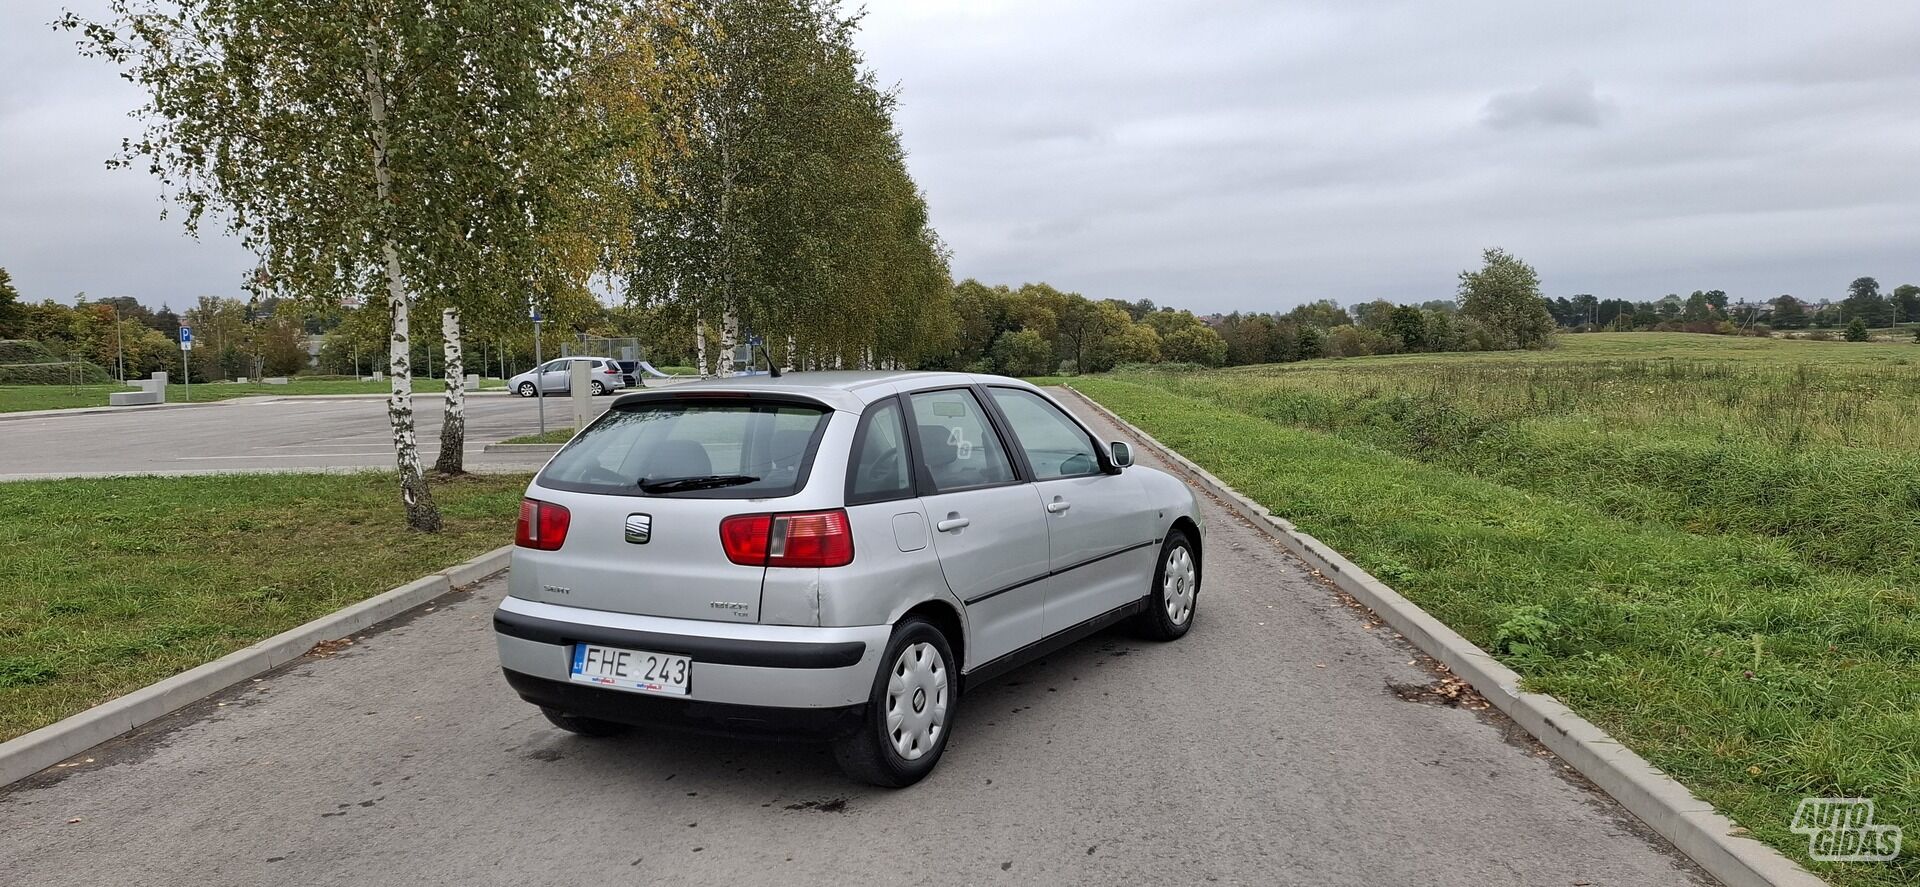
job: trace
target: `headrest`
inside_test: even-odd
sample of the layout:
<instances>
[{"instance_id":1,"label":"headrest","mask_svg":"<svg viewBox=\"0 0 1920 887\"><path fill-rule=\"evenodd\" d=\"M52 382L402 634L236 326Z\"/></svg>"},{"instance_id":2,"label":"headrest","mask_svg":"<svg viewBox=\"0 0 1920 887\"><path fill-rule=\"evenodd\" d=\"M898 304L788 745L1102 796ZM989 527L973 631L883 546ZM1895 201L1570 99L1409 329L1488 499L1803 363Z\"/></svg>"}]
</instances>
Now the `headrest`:
<instances>
[{"instance_id":1,"label":"headrest","mask_svg":"<svg viewBox=\"0 0 1920 887\"><path fill-rule=\"evenodd\" d=\"M919 446L922 457L929 468L939 468L953 463L957 458L957 447L949 441L952 432L944 426L934 425L918 425L917 429Z\"/></svg>"},{"instance_id":2,"label":"headrest","mask_svg":"<svg viewBox=\"0 0 1920 887\"><path fill-rule=\"evenodd\" d=\"M700 477L712 474L711 463L705 448L696 441L681 439L670 439L660 443L654 450L648 460L648 468L645 476L649 479L665 479L687 477Z\"/></svg>"}]
</instances>

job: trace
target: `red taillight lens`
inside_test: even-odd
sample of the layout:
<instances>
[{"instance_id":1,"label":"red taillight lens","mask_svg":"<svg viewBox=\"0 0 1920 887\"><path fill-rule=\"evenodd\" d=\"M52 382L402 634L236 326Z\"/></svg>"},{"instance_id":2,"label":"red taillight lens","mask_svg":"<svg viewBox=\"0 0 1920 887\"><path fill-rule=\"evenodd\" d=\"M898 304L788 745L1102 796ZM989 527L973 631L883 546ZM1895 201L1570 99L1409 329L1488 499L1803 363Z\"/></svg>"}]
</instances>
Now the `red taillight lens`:
<instances>
[{"instance_id":1,"label":"red taillight lens","mask_svg":"<svg viewBox=\"0 0 1920 887\"><path fill-rule=\"evenodd\" d=\"M766 514L729 516L721 521L720 530L723 547L730 561L736 564L754 566L763 566L767 559L767 543L772 516Z\"/></svg>"},{"instance_id":2,"label":"red taillight lens","mask_svg":"<svg viewBox=\"0 0 1920 887\"><path fill-rule=\"evenodd\" d=\"M721 523L721 539L727 555L733 563L750 566L793 567L839 567L853 560L853 539L845 510L837 510L792 514L739 515L726 518Z\"/></svg>"},{"instance_id":3,"label":"red taillight lens","mask_svg":"<svg viewBox=\"0 0 1920 887\"><path fill-rule=\"evenodd\" d=\"M519 546L551 551L562 547L570 524L570 512L563 506L528 498L522 500L517 524L515 544Z\"/></svg>"}]
</instances>

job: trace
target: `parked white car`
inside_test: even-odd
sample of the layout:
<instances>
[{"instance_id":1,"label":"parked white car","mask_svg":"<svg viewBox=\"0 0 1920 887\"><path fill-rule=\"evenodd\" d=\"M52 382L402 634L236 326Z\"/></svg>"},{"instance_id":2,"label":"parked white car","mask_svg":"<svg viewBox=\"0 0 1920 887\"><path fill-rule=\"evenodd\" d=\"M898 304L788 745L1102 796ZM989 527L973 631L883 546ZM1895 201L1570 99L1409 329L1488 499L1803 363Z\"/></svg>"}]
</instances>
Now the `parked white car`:
<instances>
[{"instance_id":1,"label":"parked white car","mask_svg":"<svg viewBox=\"0 0 1920 887\"><path fill-rule=\"evenodd\" d=\"M508 380L508 389L523 397L534 397L536 393L559 394L570 393L571 378L570 365L575 362L589 363L589 384L592 394L599 395L610 393L625 387L625 375L617 361L605 358L574 356L551 360L534 369L516 375ZM541 387L537 393L536 385Z\"/></svg>"},{"instance_id":2,"label":"parked white car","mask_svg":"<svg viewBox=\"0 0 1920 887\"><path fill-rule=\"evenodd\" d=\"M1133 464L1128 444L1101 440L1044 392L1017 379L953 373L832 373L712 380L625 395L551 460L529 486L521 509L507 595L493 617L506 682L557 726L586 736L608 735L634 724L740 734L802 735L831 741L843 769L863 782L902 787L927 775L941 756L967 688L1110 625L1125 623L1147 639L1177 640L1192 626L1201 580L1203 534L1193 490L1171 475Z\"/></svg>"}]
</instances>

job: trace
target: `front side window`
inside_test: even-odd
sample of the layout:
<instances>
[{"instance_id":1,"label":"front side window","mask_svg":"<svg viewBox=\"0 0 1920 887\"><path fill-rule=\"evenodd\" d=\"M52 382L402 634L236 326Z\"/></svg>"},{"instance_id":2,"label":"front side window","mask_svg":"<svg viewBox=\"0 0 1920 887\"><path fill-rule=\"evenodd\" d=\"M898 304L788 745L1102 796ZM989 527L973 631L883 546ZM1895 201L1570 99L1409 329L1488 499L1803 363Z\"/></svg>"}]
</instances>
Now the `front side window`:
<instances>
[{"instance_id":1,"label":"front side window","mask_svg":"<svg viewBox=\"0 0 1920 887\"><path fill-rule=\"evenodd\" d=\"M868 409L856 434L848 481L847 504L851 505L910 497L913 490L905 423L899 401L890 399L876 404Z\"/></svg>"},{"instance_id":2,"label":"front side window","mask_svg":"<svg viewBox=\"0 0 1920 887\"><path fill-rule=\"evenodd\" d=\"M1093 441L1081 427L1054 405L1035 393L1021 389L991 387L991 395L1010 426L1014 437L1026 455L1037 480L1084 476L1098 473L1101 469Z\"/></svg>"},{"instance_id":3,"label":"front side window","mask_svg":"<svg viewBox=\"0 0 1920 887\"><path fill-rule=\"evenodd\" d=\"M643 401L616 406L567 445L542 472L537 483L554 488L584 492L712 498L761 498L793 495L805 481L818 440L831 414L825 407L726 399L711 401Z\"/></svg>"},{"instance_id":4,"label":"front side window","mask_svg":"<svg viewBox=\"0 0 1920 887\"><path fill-rule=\"evenodd\" d=\"M966 388L910 394L915 430L914 441L924 476L932 492L944 492L1011 483L1017 478L1006 453L974 393Z\"/></svg>"}]
</instances>

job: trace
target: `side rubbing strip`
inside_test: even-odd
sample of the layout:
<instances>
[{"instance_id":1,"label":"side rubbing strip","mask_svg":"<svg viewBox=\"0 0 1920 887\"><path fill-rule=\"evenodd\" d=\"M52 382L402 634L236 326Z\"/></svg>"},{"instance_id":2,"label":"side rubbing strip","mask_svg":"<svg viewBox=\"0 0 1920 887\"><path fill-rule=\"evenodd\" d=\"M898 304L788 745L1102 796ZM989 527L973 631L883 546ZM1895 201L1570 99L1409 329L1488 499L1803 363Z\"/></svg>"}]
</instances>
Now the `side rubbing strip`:
<instances>
[{"instance_id":1,"label":"side rubbing strip","mask_svg":"<svg viewBox=\"0 0 1920 887\"><path fill-rule=\"evenodd\" d=\"M969 605L975 604L1048 578L1059 575L1138 549L1152 546L1155 542L1149 541L1134 544L1080 562L1002 587L965 601Z\"/></svg>"}]
</instances>

